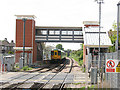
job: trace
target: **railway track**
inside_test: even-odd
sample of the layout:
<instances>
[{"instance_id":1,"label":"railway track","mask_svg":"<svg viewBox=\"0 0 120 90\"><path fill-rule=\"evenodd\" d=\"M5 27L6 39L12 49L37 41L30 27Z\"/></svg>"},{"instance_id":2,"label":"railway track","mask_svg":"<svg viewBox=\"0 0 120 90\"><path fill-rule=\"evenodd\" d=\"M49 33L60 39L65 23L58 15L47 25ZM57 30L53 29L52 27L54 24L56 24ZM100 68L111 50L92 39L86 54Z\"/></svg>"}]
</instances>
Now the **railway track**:
<instances>
[{"instance_id":1,"label":"railway track","mask_svg":"<svg viewBox=\"0 0 120 90\"><path fill-rule=\"evenodd\" d=\"M55 72L57 72L58 70L66 60L65 58L64 58L61 63L55 64L48 64L47 66L39 67L37 68L39 69L34 70L26 71L31 73L34 72L41 72L39 73L50 72L48 71L52 72L52 70ZM35 68L35 67L34 66L34 68ZM57 71L55 71L55 70L56 70Z\"/></svg>"},{"instance_id":2,"label":"railway track","mask_svg":"<svg viewBox=\"0 0 120 90\"><path fill-rule=\"evenodd\" d=\"M67 62L65 62L65 64L59 69L58 73L55 74L48 82L43 85L41 85L43 86L38 89L47 89L45 88L50 89L57 89L62 90L65 84L64 81L65 83L66 78L68 75L68 73L70 73L72 69L73 61L74 60L70 59L70 66L69 64L70 68L68 72L66 72L66 74L62 82L63 83L53 84L49 84L50 81L61 72L61 69L62 71L64 67L65 68L67 64Z\"/></svg>"},{"instance_id":3,"label":"railway track","mask_svg":"<svg viewBox=\"0 0 120 90\"><path fill-rule=\"evenodd\" d=\"M31 79L40 75L40 73L38 74L32 75L21 83L12 84L8 83L1 84L3 85L3 89L7 89L11 90L15 89L24 88L34 89L34 88L39 90L40 89L62 89L63 88L65 83L64 83L68 74L69 73L70 73L72 69L72 65L73 63L72 59L70 59L70 63L69 67L70 67L68 71L69 72L64 72L66 73L63 78L62 82L55 84L57 83L52 83L51 85L52 80L56 78L57 76L61 75L61 71L63 71L65 67L69 66L67 64L68 61L66 60L62 65L58 67L56 65L54 68L56 67L57 69L55 73L53 73L55 74L51 76L48 81L43 83L41 82L42 83L30 82L26 82L29 81ZM10 82L15 82L13 81L21 77L21 78L24 77L25 77L29 74L24 74L26 75L21 75L19 76L18 74L18 77L14 77ZM53 69L52 67L51 69ZM30 73L32 73L31 71Z\"/></svg>"}]
</instances>

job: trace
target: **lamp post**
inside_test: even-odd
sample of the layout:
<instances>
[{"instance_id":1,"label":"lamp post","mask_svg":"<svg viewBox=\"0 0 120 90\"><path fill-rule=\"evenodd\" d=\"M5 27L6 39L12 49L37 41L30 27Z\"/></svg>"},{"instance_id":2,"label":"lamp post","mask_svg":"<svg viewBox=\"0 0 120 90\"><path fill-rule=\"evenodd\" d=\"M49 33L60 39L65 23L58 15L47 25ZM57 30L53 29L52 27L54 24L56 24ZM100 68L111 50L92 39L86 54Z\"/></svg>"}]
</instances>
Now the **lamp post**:
<instances>
[{"instance_id":1,"label":"lamp post","mask_svg":"<svg viewBox=\"0 0 120 90\"><path fill-rule=\"evenodd\" d=\"M98 74L100 74L99 66L100 64L100 36L101 24L101 4L105 2L102 0L95 0L99 5L99 52L98 65ZM99 80L98 82L98 89L99 87Z\"/></svg>"},{"instance_id":2,"label":"lamp post","mask_svg":"<svg viewBox=\"0 0 120 90\"><path fill-rule=\"evenodd\" d=\"M120 44L119 46L119 36L120 28L119 30L120 25L119 27L120 23L120 16L119 18L120 14L120 0L117 5L118 9L117 14L117 46L116 44L117 57L118 61L120 58L119 59L119 54L118 53L120 52L118 52L119 48Z\"/></svg>"},{"instance_id":3,"label":"lamp post","mask_svg":"<svg viewBox=\"0 0 120 90\"><path fill-rule=\"evenodd\" d=\"M25 18L22 19L24 23L23 30L23 66L24 68L25 60L25 24L27 19Z\"/></svg>"}]
</instances>

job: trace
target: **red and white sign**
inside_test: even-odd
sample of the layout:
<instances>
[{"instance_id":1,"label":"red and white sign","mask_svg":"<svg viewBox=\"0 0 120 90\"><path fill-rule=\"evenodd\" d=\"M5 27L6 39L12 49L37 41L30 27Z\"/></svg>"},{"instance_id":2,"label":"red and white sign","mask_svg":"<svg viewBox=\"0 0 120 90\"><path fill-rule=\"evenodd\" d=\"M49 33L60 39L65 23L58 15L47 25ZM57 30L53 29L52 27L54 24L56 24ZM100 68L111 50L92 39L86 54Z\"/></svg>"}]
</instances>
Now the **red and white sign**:
<instances>
[{"instance_id":1,"label":"red and white sign","mask_svg":"<svg viewBox=\"0 0 120 90\"><path fill-rule=\"evenodd\" d=\"M109 60L106 60L106 73L116 73L116 67L118 64L118 60L111 59L107 59Z\"/></svg>"},{"instance_id":2,"label":"red and white sign","mask_svg":"<svg viewBox=\"0 0 120 90\"><path fill-rule=\"evenodd\" d=\"M106 72L115 72L115 67L114 69L115 65L115 62L112 60L110 59L106 61Z\"/></svg>"}]
</instances>

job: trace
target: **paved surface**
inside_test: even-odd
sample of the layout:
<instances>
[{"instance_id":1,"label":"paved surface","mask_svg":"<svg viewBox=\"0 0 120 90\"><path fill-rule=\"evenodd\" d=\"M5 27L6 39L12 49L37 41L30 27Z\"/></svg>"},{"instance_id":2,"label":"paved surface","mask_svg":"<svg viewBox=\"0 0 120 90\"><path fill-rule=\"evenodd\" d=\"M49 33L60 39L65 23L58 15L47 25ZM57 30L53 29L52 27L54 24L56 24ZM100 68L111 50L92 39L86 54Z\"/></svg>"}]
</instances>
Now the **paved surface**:
<instances>
[{"instance_id":1,"label":"paved surface","mask_svg":"<svg viewBox=\"0 0 120 90\"><path fill-rule=\"evenodd\" d=\"M83 84L88 83L90 83L90 78L89 78L87 73L83 73L81 70L81 68L75 60L73 60L73 62L70 61L61 72L57 73L51 72L53 71L49 72L45 72L43 73L38 71L36 72L30 72L32 73L28 72L8 72L1 74L0 72L0 88L7 88L11 87L15 88L13 87L22 88L29 88L34 86L38 83L38 86L40 86L39 84L43 84L44 82L44 84L49 83L43 88L52 87L55 85L58 85L64 83L65 83L65 87L73 87L75 88L76 86L79 87ZM68 72L70 68L72 62L73 64L73 65L72 69L70 73L68 73ZM82 84L80 85L74 85L76 84ZM72 86L70 85L71 83L72 85ZM85 86L84 84L83 86Z\"/></svg>"},{"instance_id":2,"label":"paved surface","mask_svg":"<svg viewBox=\"0 0 120 90\"><path fill-rule=\"evenodd\" d=\"M34 73L20 72L7 72L9 73L0 74L0 83L5 83L7 82L12 84L19 83L32 83L30 82L44 83L51 79L52 80L48 83L59 83L63 82L64 78L65 80L65 83L81 83L79 82L83 83L87 81L85 81L86 76L85 73L67 73L69 74L65 73L62 73L64 72L58 73L54 78L53 76L57 73L52 73L48 72L44 73L40 73L36 72ZM88 82L90 82L90 80L88 77ZM66 74L67 75L66 80L65 78Z\"/></svg>"}]
</instances>

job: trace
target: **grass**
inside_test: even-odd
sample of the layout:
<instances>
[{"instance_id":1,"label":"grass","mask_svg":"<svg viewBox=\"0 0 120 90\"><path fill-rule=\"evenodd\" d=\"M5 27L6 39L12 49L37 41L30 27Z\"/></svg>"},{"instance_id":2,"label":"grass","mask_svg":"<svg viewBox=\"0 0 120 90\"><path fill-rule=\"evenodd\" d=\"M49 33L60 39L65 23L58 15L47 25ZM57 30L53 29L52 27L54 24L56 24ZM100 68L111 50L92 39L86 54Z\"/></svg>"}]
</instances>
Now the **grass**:
<instances>
[{"instance_id":1,"label":"grass","mask_svg":"<svg viewBox=\"0 0 120 90\"><path fill-rule=\"evenodd\" d=\"M15 72L19 71L19 64L17 62L14 67L14 70Z\"/></svg>"},{"instance_id":2,"label":"grass","mask_svg":"<svg viewBox=\"0 0 120 90\"><path fill-rule=\"evenodd\" d=\"M74 59L74 60L78 62L78 63L81 67L83 64L83 60L79 60L81 61L78 60L81 58L76 55L73 54L69 56Z\"/></svg>"},{"instance_id":3,"label":"grass","mask_svg":"<svg viewBox=\"0 0 120 90\"><path fill-rule=\"evenodd\" d=\"M26 66L25 66L20 70L22 71L26 71L34 69L33 68Z\"/></svg>"},{"instance_id":4,"label":"grass","mask_svg":"<svg viewBox=\"0 0 120 90\"><path fill-rule=\"evenodd\" d=\"M81 71L85 72L87 70L83 67L82 66Z\"/></svg>"},{"instance_id":5,"label":"grass","mask_svg":"<svg viewBox=\"0 0 120 90\"><path fill-rule=\"evenodd\" d=\"M74 85L78 85L83 83L78 82L80 83L73 83Z\"/></svg>"}]
</instances>

